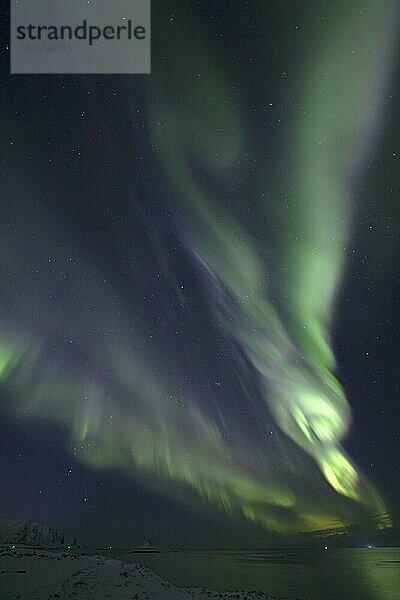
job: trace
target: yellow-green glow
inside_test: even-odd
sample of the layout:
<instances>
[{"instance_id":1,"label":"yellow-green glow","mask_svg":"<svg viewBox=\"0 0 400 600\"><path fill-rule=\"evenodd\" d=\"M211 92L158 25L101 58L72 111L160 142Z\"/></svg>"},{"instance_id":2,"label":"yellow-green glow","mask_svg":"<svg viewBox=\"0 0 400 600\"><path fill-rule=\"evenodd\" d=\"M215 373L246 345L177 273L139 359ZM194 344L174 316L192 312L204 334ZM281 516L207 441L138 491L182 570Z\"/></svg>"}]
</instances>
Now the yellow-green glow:
<instances>
[{"instance_id":1,"label":"yellow-green glow","mask_svg":"<svg viewBox=\"0 0 400 600\"><path fill-rule=\"evenodd\" d=\"M237 181L237 156L244 153L249 142L240 109L223 77L216 77L216 66L204 89L198 80L190 90L184 87L183 100L174 102L175 88L181 89L180 68L170 74L171 86L161 90L166 102L154 104L150 122L159 157L183 207L198 256L213 277L227 289L236 302L237 316L232 319L228 308L217 306L216 311L221 323L238 341L266 382L266 401L283 432L316 461L327 481L336 492L350 499L371 504L371 510L385 510L377 495L361 491L360 477L339 443L349 428L350 412L344 392L335 376L335 361L330 344L329 327L332 321L333 307L345 260L350 177L354 176L355 162L348 159L365 151L365 140L373 121L373 107L377 101L384 68L390 57L391 35L383 39L382 30L393 3L373 1L340 3L327 18L331 25L329 35L316 31L309 47L304 49L303 72L296 93L296 106L287 153L291 166L291 191L283 192L281 213L280 282L291 321L288 328L278 306L271 303L264 275L266 268L261 234L255 239L227 204L223 205L198 177L196 165L211 167L227 185ZM220 150L215 153L215 162L210 164L210 148L214 158L211 128L200 126L205 122L212 125L220 149L220 133L229 130L229 147L236 149L220 164ZM181 70L196 72L195 52L182 56ZM243 198L244 205L253 205L255 214L269 214L258 201L257 197ZM274 186L260 196L267 199L283 191ZM289 202L292 217L287 221L283 204ZM194 38L193 47L199 51L200 41ZM254 515L254 510L246 506L246 515ZM263 190L263 177L261 173L259 193ZM273 200L279 211L279 200Z\"/></svg>"}]
</instances>

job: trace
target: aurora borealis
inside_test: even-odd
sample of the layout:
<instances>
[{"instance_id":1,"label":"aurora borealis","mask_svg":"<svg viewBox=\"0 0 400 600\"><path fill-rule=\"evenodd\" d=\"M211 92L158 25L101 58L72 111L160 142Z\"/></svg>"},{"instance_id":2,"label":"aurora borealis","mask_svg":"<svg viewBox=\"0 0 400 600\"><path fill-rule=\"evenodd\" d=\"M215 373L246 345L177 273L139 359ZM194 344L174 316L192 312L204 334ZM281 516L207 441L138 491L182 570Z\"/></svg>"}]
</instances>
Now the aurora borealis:
<instances>
[{"instance_id":1,"label":"aurora borealis","mask_svg":"<svg viewBox=\"0 0 400 600\"><path fill-rule=\"evenodd\" d=\"M384 493L354 460L345 439L351 432L352 399L342 381L334 350L348 334L339 309L351 270L358 220L363 221L363 184L392 117L390 100L396 65L396 4L390 0L355 1L281 7L275 3L245 2L236 20L213 2L176 3L173 11L156 3L152 75L143 77L39 78L38 90L23 104L33 79L20 77L8 80L14 97L1 128L9 140L0 224L2 265L0 361L0 414L11 427L23 427L39 441L43 431L57 432L56 452L63 470L83 468L79 483L92 471L104 481L112 474L159 499L223 523L236 523L279 534L342 531L358 521L380 528L392 525ZM95 514L99 504L113 506L112 492L90 502L90 484L79 495ZM12 493L0 502L1 512L11 511L18 484L15 480Z\"/></svg>"}]
</instances>

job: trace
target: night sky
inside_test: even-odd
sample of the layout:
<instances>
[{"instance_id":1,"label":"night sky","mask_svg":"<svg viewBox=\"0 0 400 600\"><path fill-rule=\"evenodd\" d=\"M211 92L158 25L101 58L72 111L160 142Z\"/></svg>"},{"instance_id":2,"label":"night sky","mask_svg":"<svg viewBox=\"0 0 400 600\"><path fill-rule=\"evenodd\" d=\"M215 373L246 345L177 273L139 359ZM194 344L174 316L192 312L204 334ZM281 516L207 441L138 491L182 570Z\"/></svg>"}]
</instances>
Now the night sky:
<instances>
[{"instance_id":1,"label":"night sky","mask_svg":"<svg viewBox=\"0 0 400 600\"><path fill-rule=\"evenodd\" d=\"M0 517L41 520L87 544L130 547L149 535L157 545L246 546L305 542L303 534L357 531L357 544L395 538L400 516L398 366L400 347L399 314L399 91L395 1L312 2L213 1L152 2L152 75L9 76L8 49L2 41L1 279L0 298Z\"/></svg>"}]
</instances>

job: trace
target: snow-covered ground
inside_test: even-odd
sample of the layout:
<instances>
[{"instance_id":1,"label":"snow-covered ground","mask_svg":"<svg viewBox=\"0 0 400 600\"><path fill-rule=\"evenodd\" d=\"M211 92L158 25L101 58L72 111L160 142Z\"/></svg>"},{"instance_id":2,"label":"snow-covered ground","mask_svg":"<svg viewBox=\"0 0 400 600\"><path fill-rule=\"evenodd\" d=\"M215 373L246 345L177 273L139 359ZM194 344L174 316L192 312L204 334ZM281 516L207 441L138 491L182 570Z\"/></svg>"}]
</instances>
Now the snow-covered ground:
<instances>
[{"instance_id":1,"label":"snow-covered ground","mask_svg":"<svg viewBox=\"0 0 400 600\"><path fill-rule=\"evenodd\" d=\"M267 600L273 598L261 592L215 592L200 588L178 588L163 580L148 568L135 564L127 563L98 556L79 556L62 551L32 549L28 547L6 547L0 548L0 600L7 600L162 600Z\"/></svg>"}]
</instances>

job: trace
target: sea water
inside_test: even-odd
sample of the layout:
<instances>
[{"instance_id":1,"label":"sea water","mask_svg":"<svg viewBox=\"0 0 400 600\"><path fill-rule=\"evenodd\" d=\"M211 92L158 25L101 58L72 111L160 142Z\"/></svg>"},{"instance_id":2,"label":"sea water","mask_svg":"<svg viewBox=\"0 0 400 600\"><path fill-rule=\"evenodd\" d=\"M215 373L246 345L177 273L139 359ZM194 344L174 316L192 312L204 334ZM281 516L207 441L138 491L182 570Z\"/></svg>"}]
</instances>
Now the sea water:
<instances>
[{"instance_id":1,"label":"sea water","mask_svg":"<svg viewBox=\"0 0 400 600\"><path fill-rule=\"evenodd\" d=\"M166 580L178 586L200 586L219 591L234 590L259 590L278 598L309 600L395 600L400 599L400 548L352 548L332 549L328 547L320 550L272 550L226 551L163 552L155 553L112 553L114 557L128 562L137 562L149 567Z\"/></svg>"}]
</instances>

